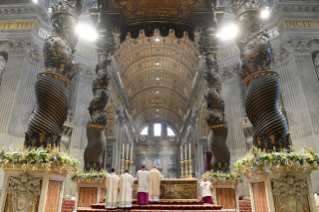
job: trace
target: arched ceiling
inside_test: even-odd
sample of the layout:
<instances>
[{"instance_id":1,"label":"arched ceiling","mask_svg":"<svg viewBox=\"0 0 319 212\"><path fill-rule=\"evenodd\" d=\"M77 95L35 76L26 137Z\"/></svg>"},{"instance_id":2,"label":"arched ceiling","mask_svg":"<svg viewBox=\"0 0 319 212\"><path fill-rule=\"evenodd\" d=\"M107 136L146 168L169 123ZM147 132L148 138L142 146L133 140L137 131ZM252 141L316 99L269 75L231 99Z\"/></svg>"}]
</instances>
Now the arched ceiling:
<instances>
[{"instance_id":1,"label":"arched ceiling","mask_svg":"<svg viewBox=\"0 0 319 212\"><path fill-rule=\"evenodd\" d=\"M140 35L137 39L133 39L129 36L121 45L115 56L123 82L124 88L130 103L129 110L133 120L133 125L137 130L146 123L153 121L165 122L173 126L179 130L182 126L184 117L187 111L186 105L199 60L198 54L194 44L186 35L180 39L176 38L172 29L166 38L160 36L158 30L155 30L153 37L146 37L141 29Z\"/></svg>"}]
</instances>

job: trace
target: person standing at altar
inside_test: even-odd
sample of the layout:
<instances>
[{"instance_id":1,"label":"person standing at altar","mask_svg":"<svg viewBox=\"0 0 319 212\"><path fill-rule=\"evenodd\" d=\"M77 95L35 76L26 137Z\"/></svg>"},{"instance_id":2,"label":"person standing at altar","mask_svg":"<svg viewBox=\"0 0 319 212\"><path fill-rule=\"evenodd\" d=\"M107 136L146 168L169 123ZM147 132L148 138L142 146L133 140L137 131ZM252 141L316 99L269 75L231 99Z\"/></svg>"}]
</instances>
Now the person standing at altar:
<instances>
[{"instance_id":1,"label":"person standing at altar","mask_svg":"<svg viewBox=\"0 0 319 212\"><path fill-rule=\"evenodd\" d=\"M160 187L161 175L159 171L158 170L156 165L152 166L154 167L150 171L149 191L149 197L151 201L159 201L160 191Z\"/></svg>"},{"instance_id":2,"label":"person standing at altar","mask_svg":"<svg viewBox=\"0 0 319 212\"><path fill-rule=\"evenodd\" d=\"M145 165L142 165L142 169L138 171L136 177L138 181L137 201L137 204L141 205L145 205L149 204L149 184L150 176L149 172L145 170Z\"/></svg>"},{"instance_id":3,"label":"person standing at altar","mask_svg":"<svg viewBox=\"0 0 319 212\"><path fill-rule=\"evenodd\" d=\"M119 179L121 179L115 174L115 170L113 167L111 170L111 174L108 175L106 179L106 190L107 190L105 202L105 208L109 210L113 210L117 208L118 192Z\"/></svg>"},{"instance_id":4,"label":"person standing at altar","mask_svg":"<svg viewBox=\"0 0 319 212\"><path fill-rule=\"evenodd\" d=\"M203 177L203 181L201 182L200 186L202 189L202 200L204 203L213 204L211 191L212 186L211 182L207 181L207 178L205 177Z\"/></svg>"},{"instance_id":5,"label":"person standing at altar","mask_svg":"<svg viewBox=\"0 0 319 212\"><path fill-rule=\"evenodd\" d=\"M132 187L134 183L134 178L129 174L128 170L125 170L124 174L120 177L119 184L120 193L119 196L119 208L121 208L125 210L130 210L132 206Z\"/></svg>"}]
</instances>

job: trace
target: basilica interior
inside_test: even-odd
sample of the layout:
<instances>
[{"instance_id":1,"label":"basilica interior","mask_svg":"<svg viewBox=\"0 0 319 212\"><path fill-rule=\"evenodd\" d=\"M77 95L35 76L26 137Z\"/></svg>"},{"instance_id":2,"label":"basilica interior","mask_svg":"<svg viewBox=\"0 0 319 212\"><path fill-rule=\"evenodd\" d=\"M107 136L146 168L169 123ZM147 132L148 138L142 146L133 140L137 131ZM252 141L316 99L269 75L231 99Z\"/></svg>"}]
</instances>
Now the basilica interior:
<instances>
[{"instance_id":1,"label":"basilica interior","mask_svg":"<svg viewBox=\"0 0 319 212\"><path fill-rule=\"evenodd\" d=\"M79 160L78 173L99 172L108 173L113 167L120 176L126 168L134 176L143 164L149 171L155 164L165 180L192 179L201 180L205 173L231 173L242 168L234 163L256 149L266 152L277 151L300 153L300 148L311 149L309 154L318 155L319 146L319 0L61 0L0 0L0 148L0 167L1 211L11 211L8 207L10 173L17 177L17 165L7 166L12 162L2 162L6 151L16 152L20 149L47 149L54 146L67 155ZM313 205L313 191L319 191L319 175L316 155L311 162L300 166L308 174L309 204L307 209L279 210L275 202L274 210L268 200L272 179L266 178L282 168L272 172L266 168L264 173L268 209L264 210L256 201L255 185L257 181L243 171L234 191L235 199L239 196L251 196L253 211L316 211ZM61 196L75 197L79 208L81 183L72 180L72 174L67 174L61 186ZM45 210L39 202L37 210L33 204L29 211L61 211L61 208ZM23 170L32 177L32 170L36 172L36 168ZM89 188L94 182L90 181L82 188ZM98 193L97 200L103 200L102 194ZM183 199L198 199L186 195ZM167 199L180 199L178 195ZM21 165L31 167L30 162Z\"/></svg>"}]
</instances>

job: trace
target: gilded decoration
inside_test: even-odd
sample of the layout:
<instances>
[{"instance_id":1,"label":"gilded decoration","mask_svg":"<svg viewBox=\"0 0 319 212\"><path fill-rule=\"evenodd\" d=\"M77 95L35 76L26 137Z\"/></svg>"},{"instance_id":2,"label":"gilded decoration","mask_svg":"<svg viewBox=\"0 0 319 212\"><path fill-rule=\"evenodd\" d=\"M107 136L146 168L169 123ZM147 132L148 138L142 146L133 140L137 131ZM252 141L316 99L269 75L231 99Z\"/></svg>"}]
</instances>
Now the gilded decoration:
<instances>
[{"instance_id":1,"label":"gilded decoration","mask_svg":"<svg viewBox=\"0 0 319 212\"><path fill-rule=\"evenodd\" d=\"M196 179L194 180L167 179L163 179L160 183L160 199L163 200L181 200L185 199L188 200L198 200L199 191L198 188L198 182ZM134 181L133 190L133 199L136 199L137 193L137 185L138 181L136 180Z\"/></svg>"},{"instance_id":2,"label":"gilded decoration","mask_svg":"<svg viewBox=\"0 0 319 212\"><path fill-rule=\"evenodd\" d=\"M153 1L145 0L112 0L108 2L107 8L121 9L124 17L125 22L129 22L133 20L140 19L148 19L157 18L155 19L163 18L172 20L173 19L177 19L180 21L189 21L190 17L192 17L191 13L194 8L204 8L209 7L207 0L151 0Z\"/></svg>"},{"instance_id":3,"label":"gilded decoration","mask_svg":"<svg viewBox=\"0 0 319 212\"><path fill-rule=\"evenodd\" d=\"M37 207L34 207L38 205L38 203L41 191L41 186L42 178L34 178L25 173L18 176L20 177L16 177L10 176L9 180L6 199L7 198L5 207L5 211L16 212L20 212L37 211Z\"/></svg>"},{"instance_id":4,"label":"gilded decoration","mask_svg":"<svg viewBox=\"0 0 319 212\"><path fill-rule=\"evenodd\" d=\"M287 212L310 212L310 208L308 200L308 194L309 192L306 180L298 179L295 178L288 175L288 176L284 178L280 178L279 180L271 180L272 182L272 191L274 198L274 202L276 211Z\"/></svg>"}]
</instances>

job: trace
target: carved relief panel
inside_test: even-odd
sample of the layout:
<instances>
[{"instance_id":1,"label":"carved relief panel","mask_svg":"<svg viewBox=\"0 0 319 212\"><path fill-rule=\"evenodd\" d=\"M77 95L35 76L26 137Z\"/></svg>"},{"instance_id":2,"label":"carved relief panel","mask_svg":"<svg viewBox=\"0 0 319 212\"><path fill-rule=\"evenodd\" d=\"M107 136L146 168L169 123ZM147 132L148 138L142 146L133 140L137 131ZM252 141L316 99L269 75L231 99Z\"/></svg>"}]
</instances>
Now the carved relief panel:
<instances>
[{"instance_id":1,"label":"carved relief panel","mask_svg":"<svg viewBox=\"0 0 319 212\"><path fill-rule=\"evenodd\" d=\"M6 212L30 212L28 211L37 212L38 210L39 198L40 198L42 178L35 178L25 173L17 177L10 177L8 185L5 209Z\"/></svg>"},{"instance_id":2,"label":"carved relief panel","mask_svg":"<svg viewBox=\"0 0 319 212\"><path fill-rule=\"evenodd\" d=\"M272 180L272 190L274 198L274 201L276 212L311 212L308 199L308 188L306 180L299 180L292 177L288 175L286 178L282 178L278 180Z\"/></svg>"}]
</instances>

